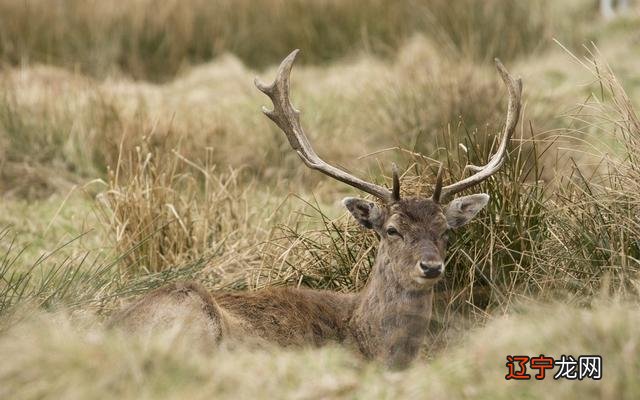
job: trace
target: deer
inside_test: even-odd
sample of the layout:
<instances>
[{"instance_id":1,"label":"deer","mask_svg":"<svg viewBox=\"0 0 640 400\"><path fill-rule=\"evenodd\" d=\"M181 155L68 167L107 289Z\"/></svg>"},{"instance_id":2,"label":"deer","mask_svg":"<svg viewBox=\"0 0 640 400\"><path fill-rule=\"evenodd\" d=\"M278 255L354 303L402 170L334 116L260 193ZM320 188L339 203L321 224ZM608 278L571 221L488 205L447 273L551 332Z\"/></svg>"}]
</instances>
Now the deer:
<instances>
[{"instance_id":1,"label":"deer","mask_svg":"<svg viewBox=\"0 0 640 400\"><path fill-rule=\"evenodd\" d=\"M289 100L290 74L299 50L295 50L280 63L273 83L266 85L256 78L255 86L271 99L273 109L262 108L264 113L285 135L290 145L306 166L374 197L377 201L348 197L343 200L344 206L361 226L374 231L379 239L376 258L365 286L356 294L306 288L276 287L240 292L211 292L198 282L178 282L169 284L147 294L114 317L113 324L148 332L168 326L179 320L199 339L212 346L222 343L240 343L255 340L280 346L320 346L330 343L339 343L349 346L366 358L377 360L391 368L404 369L416 358L425 339L432 309L434 287L444 274L448 231L467 225L487 204L490 195L482 193L453 198L455 194L468 189L489 178L501 168L507 155L507 147L518 123L521 106L522 81L511 76L501 62L496 59L497 70L508 91L508 103L505 125L497 149L485 166L466 165L473 174L447 186L443 186L443 169L441 164L431 197L401 197L398 168L393 165L391 189L361 179L324 161L314 150L300 123L299 112Z\"/></svg>"}]
</instances>

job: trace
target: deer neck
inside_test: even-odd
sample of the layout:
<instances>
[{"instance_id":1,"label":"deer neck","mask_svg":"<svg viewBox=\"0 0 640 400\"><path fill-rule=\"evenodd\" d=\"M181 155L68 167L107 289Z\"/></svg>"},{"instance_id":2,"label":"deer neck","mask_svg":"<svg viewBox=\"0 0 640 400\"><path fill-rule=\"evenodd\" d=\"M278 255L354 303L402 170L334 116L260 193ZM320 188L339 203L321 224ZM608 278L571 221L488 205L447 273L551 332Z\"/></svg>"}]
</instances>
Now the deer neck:
<instances>
[{"instance_id":1,"label":"deer neck","mask_svg":"<svg viewBox=\"0 0 640 400\"><path fill-rule=\"evenodd\" d=\"M359 293L354 312L350 322L355 341L363 354L368 357L381 359L391 365L401 367L409 363L417 354L423 342L431 313L433 291L432 287L410 290L403 288L394 273L394 269L383 245L381 245L371 275L365 288Z\"/></svg>"}]
</instances>

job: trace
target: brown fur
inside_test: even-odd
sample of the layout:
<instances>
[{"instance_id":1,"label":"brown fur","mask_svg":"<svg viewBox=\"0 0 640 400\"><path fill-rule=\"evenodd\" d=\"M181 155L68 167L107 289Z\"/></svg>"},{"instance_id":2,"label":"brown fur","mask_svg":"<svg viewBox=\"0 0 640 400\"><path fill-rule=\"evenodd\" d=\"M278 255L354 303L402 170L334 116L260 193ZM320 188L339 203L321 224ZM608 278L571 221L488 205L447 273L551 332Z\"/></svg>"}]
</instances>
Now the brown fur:
<instances>
[{"instance_id":1,"label":"brown fur","mask_svg":"<svg viewBox=\"0 0 640 400\"><path fill-rule=\"evenodd\" d=\"M251 292L219 292L210 294L198 283L175 283L151 292L117 316L113 323L134 329L146 328L150 323L154 329L177 317L176 310L186 313L195 327L196 336L205 338L208 342L229 341L264 341L284 346L295 345L323 345L329 342L346 343L358 349L365 357L379 359L394 367L404 367L415 358L423 341L430 316L434 285L442 274L434 278L425 278L420 267L421 261L433 264L443 263L446 244L445 233L448 229L447 217L441 206L428 199L407 199L383 207L358 199L346 199L345 204L359 222L377 231L381 240L375 264L365 288L357 295L307 289L272 288ZM467 221L478 211L469 216L462 207L454 216L466 215Z\"/></svg>"}]
</instances>

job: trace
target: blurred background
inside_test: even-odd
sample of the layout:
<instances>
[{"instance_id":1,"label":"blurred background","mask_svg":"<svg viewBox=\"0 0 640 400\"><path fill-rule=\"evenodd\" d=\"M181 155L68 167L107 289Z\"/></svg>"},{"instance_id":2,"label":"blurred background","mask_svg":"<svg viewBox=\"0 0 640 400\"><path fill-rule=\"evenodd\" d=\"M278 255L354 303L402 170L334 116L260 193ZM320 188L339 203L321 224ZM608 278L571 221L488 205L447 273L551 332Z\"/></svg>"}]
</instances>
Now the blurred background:
<instances>
[{"instance_id":1,"label":"blurred background","mask_svg":"<svg viewBox=\"0 0 640 400\"><path fill-rule=\"evenodd\" d=\"M436 396L510 398L518 395L547 396L552 383L534 382L515 388L504 383L506 354L602 354L607 372L601 382L564 382L554 387L554 395L635 398L638 392L637 313L639 259L640 123L635 110L640 94L640 4L632 0L429 0L165 0L0 0L0 355L16 361L0 367L0 398L182 398L203 393L225 397L351 398ZM376 252L376 236L359 228L344 212L339 200L357 192L306 168L281 133L259 110L270 101L255 89L252 79L273 80L278 63L295 48L302 49L292 73L292 101L302 112L302 123L319 156L359 176L388 186L392 161L402 167L404 195L429 195L439 164L447 168L446 181L460 179L466 163L485 164L505 120L507 95L492 62L497 56L524 84L522 116L502 172L473 190L488 192L493 200L475 223L452 237L446 277L438 286L434 315L422 358L400 377L337 349L295 351L271 349L204 356L178 339L161 336L143 344L136 338L123 338L101 329L101 321L136 296L175 279L196 279L213 290L254 290L268 286L291 285L351 292L364 286ZM25 389L37 376L40 386Z\"/></svg>"}]
</instances>

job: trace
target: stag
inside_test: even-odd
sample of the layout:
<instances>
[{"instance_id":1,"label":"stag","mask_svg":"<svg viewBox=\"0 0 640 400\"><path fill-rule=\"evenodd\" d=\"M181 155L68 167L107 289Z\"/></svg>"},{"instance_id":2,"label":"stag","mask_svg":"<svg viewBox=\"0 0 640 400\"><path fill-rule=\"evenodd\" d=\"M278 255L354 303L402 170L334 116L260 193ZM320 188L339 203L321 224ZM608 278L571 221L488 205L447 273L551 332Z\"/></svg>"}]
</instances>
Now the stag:
<instances>
[{"instance_id":1,"label":"stag","mask_svg":"<svg viewBox=\"0 0 640 400\"><path fill-rule=\"evenodd\" d=\"M398 170L394 168L391 189L363 180L327 163L316 154L300 123L299 113L289 99L290 72L299 50L295 50L283 60L279 67L275 81L269 86L255 79L257 88L271 99L274 109L263 108L263 112L283 131L290 145L308 167L373 196L378 202L350 197L344 199L343 204L359 224L376 232L380 241L375 262L365 287L358 293L342 293L301 288L271 288L247 292L209 292L199 283L175 283L151 292L116 316L113 322L135 329L145 329L148 333L180 319L197 336L211 343L257 340L285 346L296 345L322 345L329 342L344 343L353 347L367 358L380 360L391 367L400 368L407 366L416 356L424 340L431 313L434 285L443 277L448 231L466 225L489 201L488 194L474 194L451 199L455 194L472 187L492 176L504 163L508 145L518 122L521 105L522 85L520 79L514 79L497 59L497 69L508 91L508 105L505 124L497 151L484 166L467 165L474 174L447 186L443 186L443 173L440 167L431 198L401 197Z\"/></svg>"}]
</instances>

